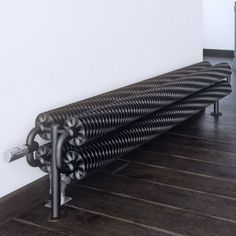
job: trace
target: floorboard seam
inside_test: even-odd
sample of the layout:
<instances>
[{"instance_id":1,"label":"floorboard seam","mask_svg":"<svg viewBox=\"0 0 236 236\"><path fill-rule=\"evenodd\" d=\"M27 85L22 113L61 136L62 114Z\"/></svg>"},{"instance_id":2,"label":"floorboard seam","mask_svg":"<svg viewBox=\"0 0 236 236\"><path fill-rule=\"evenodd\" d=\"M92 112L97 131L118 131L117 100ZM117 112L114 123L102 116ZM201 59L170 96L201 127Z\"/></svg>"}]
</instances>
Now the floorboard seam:
<instances>
[{"instance_id":1,"label":"floorboard seam","mask_svg":"<svg viewBox=\"0 0 236 236\"><path fill-rule=\"evenodd\" d=\"M113 216L99 212L91 210L86 209L69 204L66 204L65 206L82 211L88 212L89 213L98 215L102 216L116 220L123 222L129 223L132 224L145 228L156 231L160 232L165 233L172 236L187 236L182 234L177 233L167 230L151 226L146 225L144 224L138 223L134 221L129 220L118 217Z\"/></svg>"},{"instance_id":2,"label":"floorboard seam","mask_svg":"<svg viewBox=\"0 0 236 236\"><path fill-rule=\"evenodd\" d=\"M114 171L113 170L112 174L115 174L123 169L129 165L129 163L127 163L118 168Z\"/></svg>"},{"instance_id":3,"label":"floorboard seam","mask_svg":"<svg viewBox=\"0 0 236 236\"><path fill-rule=\"evenodd\" d=\"M205 113L204 115L197 118L197 121L203 123L201 122L206 122L210 123L215 122L214 118L213 120L208 119L207 116L209 116L210 118L211 114L209 113ZM228 121L220 120L219 122L223 124L229 125L236 126L236 123L234 123L230 121ZM195 120L191 122L196 122L196 120ZM204 119L203 121L199 119ZM204 117L205 115L205 119Z\"/></svg>"},{"instance_id":4,"label":"floorboard seam","mask_svg":"<svg viewBox=\"0 0 236 236\"><path fill-rule=\"evenodd\" d=\"M119 160L127 162L132 164L132 163L141 165L150 167L160 169L164 169L171 170L176 172L188 174L202 177L213 179L219 180L232 183L236 184L236 180L233 180L225 178L216 177L208 175L202 174L196 172L186 171L176 169L168 167L155 165L151 164L149 164L137 161L132 161L125 159L120 159L122 158L118 159ZM118 174L118 171L117 172Z\"/></svg>"},{"instance_id":5,"label":"floorboard seam","mask_svg":"<svg viewBox=\"0 0 236 236\"><path fill-rule=\"evenodd\" d=\"M135 180L149 183L157 185L166 186L173 188L179 189L180 190L184 190L192 192L199 193L207 195L214 196L230 200L236 201L236 198L218 194L213 193L209 192L201 191L202 190L197 190L185 187L178 186L169 184L163 183L156 181L147 180L141 179L135 179ZM119 176L125 178L132 178L130 177L116 173L115 176ZM111 174L110 172L102 171L97 171L99 172L107 174Z\"/></svg>"},{"instance_id":6,"label":"floorboard seam","mask_svg":"<svg viewBox=\"0 0 236 236\"><path fill-rule=\"evenodd\" d=\"M141 149L142 152L157 154L163 155L167 155L171 157L175 157L186 160L191 160L203 163L211 164L215 165L224 166L229 166L231 167L233 166L231 164L227 164L215 162L207 161L203 160L190 157L183 156L181 155L169 154L164 152L154 151L143 150ZM232 167L234 167L236 167L236 156L234 159L234 157L232 158L230 157L231 160L235 160L235 166ZM128 159L122 158L118 158L121 160L126 160Z\"/></svg>"},{"instance_id":7,"label":"floorboard seam","mask_svg":"<svg viewBox=\"0 0 236 236\"><path fill-rule=\"evenodd\" d=\"M101 192L106 193L124 198L130 198L128 199L144 202L150 204L159 206L182 211L194 214L219 220L236 224L236 221L231 219L226 218L207 214L196 211L183 208L174 206L168 204L156 202L144 199L139 198L125 194L113 192L114 191L108 191L94 187L91 187L86 185L78 184L79 186L92 190Z\"/></svg>"},{"instance_id":8,"label":"floorboard seam","mask_svg":"<svg viewBox=\"0 0 236 236\"><path fill-rule=\"evenodd\" d=\"M53 229L43 226L39 224L34 223L30 221L19 218L14 218L12 219L23 224L24 224L32 226L43 229L49 231L50 231L54 233L61 234L59 235L64 235L66 234L56 231Z\"/></svg>"},{"instance_id":9,"label":"floorboard seam","mask_svg":"<svg viewBox=\"0 0 236 236\"><path fill-rule=\"evenodd\" d=\"M223 141L223 140L218 138L214 139L215 138L209 138L202 136L191 135L175 132L170 132L172 131L168 132L165 134L179 136L184 137L188 137L196 139L199 139L207 141L213 141L213 142L215 141L220 143L229 144L235 144L231 142Z\"/></svg>"},{"instance_id":10,"label":"floorboard seam","mask_svg":"<svg viewBox=\"0 0 236 236\"><path fill-rule=\"evenodd\" d=\"M233 155L232 154L236 155L236 152L229 152L220 150L212 149L204 148L197 146L199 147L194 147L189 145L183 144L185 145L181 144L177 144L169 142L166 142L166 144L170 144L175 145L181 147L181 146L184 147L195 149L200 150L198 149L205 151L203 150L207 151L211 151L218 152L224 154L229 154ZM142 147L140 147L140 150L142 150L146 151L147 150Z\"/></svg>"}]
</instances>

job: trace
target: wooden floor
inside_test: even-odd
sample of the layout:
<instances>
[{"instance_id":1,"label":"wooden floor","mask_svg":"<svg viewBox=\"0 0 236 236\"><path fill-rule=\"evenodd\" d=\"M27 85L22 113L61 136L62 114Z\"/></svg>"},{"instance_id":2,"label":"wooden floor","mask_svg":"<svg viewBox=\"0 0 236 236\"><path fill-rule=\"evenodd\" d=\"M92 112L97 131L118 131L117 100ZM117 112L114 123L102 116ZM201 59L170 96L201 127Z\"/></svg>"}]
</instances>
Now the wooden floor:
<instances>
[{"instance_id":1,"label":"wooden floor","mask_svg":"<svg viewBox=\"0 0 236 236\"><path fill-rule=\"evenodd\" d=\"M5 236L61 235L90 236L98 235L105 236L119 235L152 236L182 235L225 236L236 236L236 74L232 78L233 93L221 102L221 110L223 114L222 118L216 119L209 115L212 107L208 108L205 113L200 114L177 127L136 151L121 159L104 169L81 182L73 183L69 189L69 195L74 197L64 208L67 216L55 223L48 221L49 210L43 207L43 203L0 226L0 235ZM218 61L231 61L228 59L216 59L210 58L214 63Z\"/></svg>"}]
</instances>

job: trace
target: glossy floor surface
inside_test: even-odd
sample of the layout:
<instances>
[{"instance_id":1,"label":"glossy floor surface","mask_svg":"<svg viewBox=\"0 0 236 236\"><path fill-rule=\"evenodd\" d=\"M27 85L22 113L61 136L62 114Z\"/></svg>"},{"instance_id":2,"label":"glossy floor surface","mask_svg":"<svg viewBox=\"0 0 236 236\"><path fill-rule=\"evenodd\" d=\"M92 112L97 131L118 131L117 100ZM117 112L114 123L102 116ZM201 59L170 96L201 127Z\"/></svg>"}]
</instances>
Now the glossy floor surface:
<instances>
[{"instance_id":1,"label":"glossy floor surface","mask_svg":"<svg viewBox=\"0 0 236 236\"><path fill-rule=\"evenodd\" d=\"M8 221L0 226L0 235L7 236L57 235L92 236L96 235L107 236L117 235L154 236L180 235L227 236L236 236L236 73L232 77L233 93L221 101L220 106L223 116L217 119L211 116L212 107L207 108L206 112L196 116L125 157L117 161L110 166L92 175L83 181L71 184L69 190L69 195L73 196L73 200L64 207L67 215L57 222L48 221L49 210L41 204L15 218ZM231 59L219 58L205 58L214 63L225 61L231 62Z\"/></svg>"}]
</instances>

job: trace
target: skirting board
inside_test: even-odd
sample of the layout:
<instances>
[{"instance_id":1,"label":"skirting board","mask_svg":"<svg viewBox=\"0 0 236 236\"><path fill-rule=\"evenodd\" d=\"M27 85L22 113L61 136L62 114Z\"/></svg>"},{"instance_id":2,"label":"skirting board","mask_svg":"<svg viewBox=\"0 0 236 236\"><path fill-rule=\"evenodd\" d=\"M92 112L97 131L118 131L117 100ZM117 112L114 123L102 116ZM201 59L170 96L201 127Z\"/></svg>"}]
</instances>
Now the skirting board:
<instances>
[{"instance_id":1,"label":"skirting board","mask_svg":"<svg viewBox=\"0 0 236 236\"><path fill-rule=\"evenodd\" d=\"M203 49L203 56L219 57L226 57L233 58L234 56L234 51L232 50L226 50L210 49Z\"/></svg>"},{"instance_id":2,"label":"skirting board","mask_svg":"<svg viewBox=\"0 0 236 236\"><path fill-rule=\"evenodd\" d=\"M0 224L4 223L6 221L11 218L15 217L20 214L29 210L34 206L48 199L49 185L49 180L48 176L45 176L41 178L5 196L0 199Z\"/></svg>"}]
</instances>

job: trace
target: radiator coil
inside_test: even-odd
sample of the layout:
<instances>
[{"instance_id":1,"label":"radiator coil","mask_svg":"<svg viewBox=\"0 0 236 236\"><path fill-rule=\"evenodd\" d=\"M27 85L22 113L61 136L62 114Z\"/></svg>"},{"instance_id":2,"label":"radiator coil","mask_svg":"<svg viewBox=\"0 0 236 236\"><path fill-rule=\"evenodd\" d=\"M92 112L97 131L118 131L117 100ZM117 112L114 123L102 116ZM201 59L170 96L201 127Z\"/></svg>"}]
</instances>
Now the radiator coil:
<instances>
[{"instance_id":1,"label":"radiator coil","mask_svg":"<svg viewBox=\"0 0 236 236\"><path fill-rule=\"evenodd\" d=\"M114 102L121 99L126 98L135 94L142 92L151 88L157 87L161 85L190 74L195 73L204 69L211 67L211 63L205 61L172 72L149 79L118 89L87 99L78 102L45 112L38 115L35 122L36 126L40 126L43 131L39 135L45 140L50 140L51 138L50 128L53 124L57 124L62 127L65 120L71 117L82 113Z\"/></svg>"},{"instance_id":2,"label":"radiator coil","mask_svg":"<svg viewBox=\"0 0 236 236\"><path fill-rule=\"evenodd\" d=\"M203 89L221 81L230 75L231 69L229 65L225 63L222 63L198 73L178 79L170 83L160 86L157 88L152 88L141 93L120 100L111 104L86 112L81 115L74 116L66 120L64 127L73 131L74 137L70 140L70 144L80 146L98 137L110 132L120 127L136 120L160 109Z\"/></svg>"},{"instance_id":3,"label":"radiator coil","mask_svg":"<svg viewBox=\"0 0 236 236\"><path fill-rule=\"evenodd\" d=\"M212 87L207 89L189 98L167 107L162 110L152 114L145 118L130 124L123 128L107 135L90 144L79 147L74 146L67 143L63 149L64 157L65 172L67 173L71 172L70 177L78 180L84 178L89 173L110 163L119 157L124 155L151 140L192 116L204 108L227 95L231 92L231 86L226 82L222 82Z\"/></svg>"},{"instance_id":4,"label":"radiator coil","mask_svg":"<svg viewBox=\"0 0 236 236\"><path fill-rule=\"evenodd\" d=\"M194 94L183 100L177 102L147 116L120 128L113 132L107 134L79 147L68 143L65 144L63 148L63 172L70 176L71 178L79 180L83 178L88 174L108 164L158 136L172 128L195 114L216 101L228 95L231 91L231 87L229 83L223 81ZM46 172L50 172L50 150L50 145L48 144L39 148L36 155L41 161L41 163L46 163L40 168Z\"/></svg>"}]
</instances>

